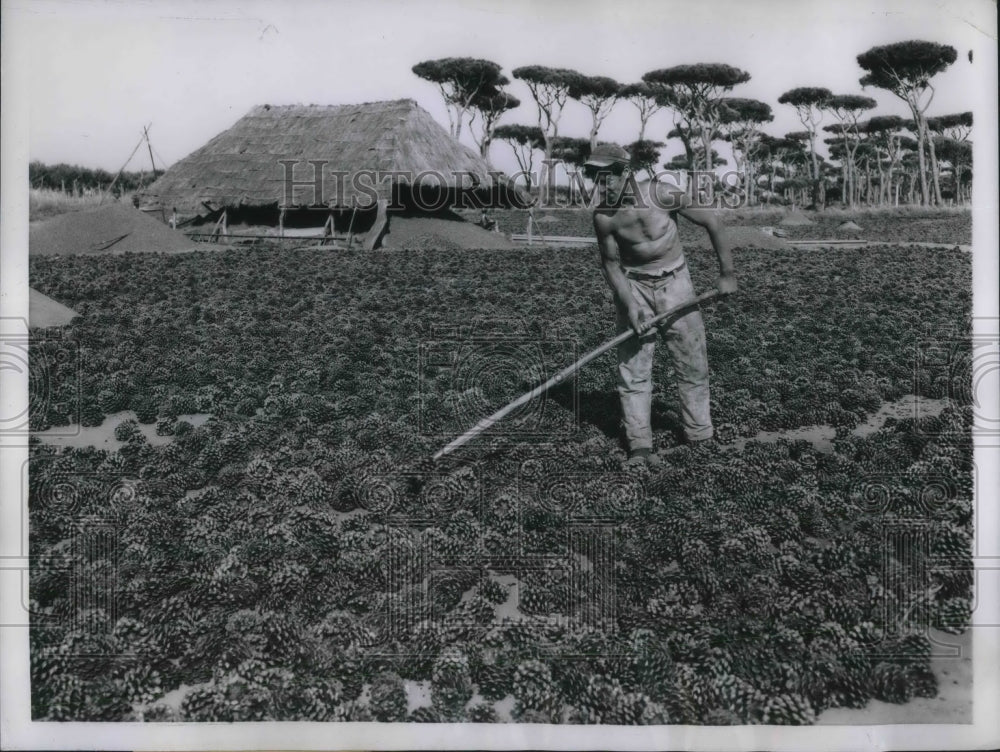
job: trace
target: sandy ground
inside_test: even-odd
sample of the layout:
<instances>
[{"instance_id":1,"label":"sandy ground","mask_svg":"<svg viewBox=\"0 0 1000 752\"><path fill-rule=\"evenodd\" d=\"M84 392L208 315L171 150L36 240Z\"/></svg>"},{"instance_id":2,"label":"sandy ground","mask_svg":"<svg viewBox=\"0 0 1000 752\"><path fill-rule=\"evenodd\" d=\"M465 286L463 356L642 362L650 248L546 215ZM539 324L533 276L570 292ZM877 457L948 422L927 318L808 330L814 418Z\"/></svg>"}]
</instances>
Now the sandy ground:
<instances>
[{"instance_id":1,"label":"sandy ground","mask_svg":"<svg viewBox=\"0 0 1000 752\"><path fill-rule=\"evenodd\" d=\"M882 428L888 418L902 419L927 417L938 415L949 404L948 400L920 397L910 394L890 403L885 403L867 419L853 429L852 434L861 437L867 436ZM793 440L806 440L812 443L818 452L834 452L833 440L836 436L836 428L828 425L817 425L781 431L761 431L749 438L739 437L732 442L731 447L741 452L749 441L772 443L782 439Z\"/></svg>"},{"instance_id":2,"label":"sandy ground","mask_svg":"<svg viewBox=\"0 0 1000 752\"><path fill-rule=\"evenodd\" d=\"M168 252L189 249L195 244L181 233L129 206L116 203L60 215L53 218L32 223L29 228L29 255L66 255L70 254Z\"/></svg>"},{"instance_id":3,"label":"sandy ground","mask_svg":"<svg viewBox=\"0 0 1000 752\"><path fill-rule=\"evenodd\" d=\"M508 249L514 246L503 234L488 231L473 223L459 219L449 219L434 217L390 216L389 230L383 240L382 247L386 249L433 249L444 250L477 249Z\"/></svg>"},{"instance_id":4,"label":"sandy ground","mask_svg":"<svg viewBox=\"0 0 1000 752\"><path fill-rule=\"evenodd\" d=\"M821 714L817 721L817 725L861 725L930 723L939 724L972 724L972 692L973 676L972 653L972 631L968 630L962 635L953 635L930 629L930 635L935 647L934 652L941 654L931 658L932 669L938 678L939 692L936 698L916 698L905 704L899 705L873 700L864 708L858 709L837 708L828 710Z\"/></svg>"},{"instance_id":5,"label":"sandy ground","mask_svg":"<svg viewBox=\"0 0 1000 752\"><path fill-rule=\"evenodd\" d=\"M76 424L65 426L56 426L43 431L32 432L32 436L37 438L43 443L48 445L81 448L89 447L114 451L119 449L125 444L115 438L114 431L117 426L128 419L136 419L136 414L131 411L123 411L106 416L104 422L99 426L81 426ZM139 424L139 428L151 445L165 445L173 441L173 436L163 436L156 434L155 424ZM190 423L195 427L202 425L212 416L205 413L178 415L178 420Z\"/></svg>"},{"instance_id":6,"label":"sandy ground","mask_svg":"<svg viewBox=\"0 0 1000 752\"><path fill-rule=\"evenodd\" d=\"M67 325L73 318L80 316L76 311L33 289L29 288L29 328L42 328Z\"/></svg>"}]
</instances>

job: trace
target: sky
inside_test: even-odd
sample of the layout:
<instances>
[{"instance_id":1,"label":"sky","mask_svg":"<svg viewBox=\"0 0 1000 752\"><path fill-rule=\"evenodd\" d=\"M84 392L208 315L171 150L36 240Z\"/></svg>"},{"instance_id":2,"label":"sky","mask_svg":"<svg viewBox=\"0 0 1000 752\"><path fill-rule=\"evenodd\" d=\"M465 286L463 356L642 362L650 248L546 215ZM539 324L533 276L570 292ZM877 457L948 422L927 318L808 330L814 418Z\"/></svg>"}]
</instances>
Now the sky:
<instances>
[{"instance_id":1,"label":"sky","mask_svg":"<svg viewBox=\"0 0 1000 752\"><path fill-rule=\"evenodd\" d=\"M952 2L921 0L809 2L803 0L666 2L549 1L351 0L270 2L215 0L129 0L3 0L4 45L14 43L16 63L24 66L29 122L29 158L47 163L65 162L115 171L124 166L147 124L158 168L176 162L228 127L257 104L339 104L410 97L447 127L447 114L436 87L416 77L410 68L422 60L451 56L482 57L500 63L509 77L513 67L534 64L564 67L629 83L648 71L684 63L724 62L747 70L753 78L730 93L771 103L776 119L764 129L775 136L803 128L790 107L776 103L781 93L797 86L823 86L837 93L864 93L877 99L877 113L906 115L905 105L885 91L860 88L856 55L875 45L917 38L953 45L959 52L957 63L935 80L937 91L929 115L971 110L967 89L987 61L969 61L966 51L996 31L977 20L991 0ZM633 105L620 101L601 129L600 139L628 143L638 136L638 117ZM502 123L536 123L536 111L525 84L515 80L508 89L522 100L521 107L506 114ZM572 100L566 107L560 134L586 137L590 113ZM661 111L651 122L646 137L662 140L672 125L669 113ZM508 146L494 144L493 161L499 169L517 169ZM135 153L128 169L148 169L150 156L144 148ZM662 153L665 160L682 150L674 139Z\"/></svg>"}]
</instances>

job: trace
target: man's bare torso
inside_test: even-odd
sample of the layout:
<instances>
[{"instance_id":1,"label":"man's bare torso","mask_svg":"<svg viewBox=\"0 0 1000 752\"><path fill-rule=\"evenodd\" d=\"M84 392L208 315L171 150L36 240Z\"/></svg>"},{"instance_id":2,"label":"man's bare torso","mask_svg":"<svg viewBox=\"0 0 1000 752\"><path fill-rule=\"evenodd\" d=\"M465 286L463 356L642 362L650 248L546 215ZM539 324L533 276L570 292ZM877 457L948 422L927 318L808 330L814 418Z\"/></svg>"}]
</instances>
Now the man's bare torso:
<instances>
[{"instance_id":1,"label":"man's bare torso","mask_svg":"<svg viewBox=\"0 0 1000 752\"><path fill-rule=\"evenodd\" d=\"M671 209L675 204L663 200L656 202L649 198L650 182L638 183L639 193L634 206L627 204L617 208L600 208L595 211L595 222L602 231L611 235L616 242L622 265L627 268L642 271L669 268L678 262L683 254L675 218L677 212ZM660 196L667 192L661 185ZM681 206L678 201L675 206L680 210Z\"/></svg>"}]
</instances>

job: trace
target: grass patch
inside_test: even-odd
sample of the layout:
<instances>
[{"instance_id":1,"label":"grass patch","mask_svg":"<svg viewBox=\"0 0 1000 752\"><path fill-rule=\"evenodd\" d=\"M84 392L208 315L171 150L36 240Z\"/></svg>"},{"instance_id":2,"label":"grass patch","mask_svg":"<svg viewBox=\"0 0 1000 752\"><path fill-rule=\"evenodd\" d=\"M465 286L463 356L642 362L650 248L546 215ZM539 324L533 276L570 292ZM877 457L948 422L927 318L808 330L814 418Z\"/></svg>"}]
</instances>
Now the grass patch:
<instances>
[{"instance_id":1,"label":"grass patch","mask_svg":"<svg viewBox=\"0 0 1000 752\"><path fill-rule=\"evenodd\" d=\"M51 189L31 188L29 192L29 221L35 221L42 220L67 213L95 207L102 204L121 202L131 204L132 194L126 194L119 198L98 193L94 194L77 196L60 191Z\"/></svg>"}]
</instances>

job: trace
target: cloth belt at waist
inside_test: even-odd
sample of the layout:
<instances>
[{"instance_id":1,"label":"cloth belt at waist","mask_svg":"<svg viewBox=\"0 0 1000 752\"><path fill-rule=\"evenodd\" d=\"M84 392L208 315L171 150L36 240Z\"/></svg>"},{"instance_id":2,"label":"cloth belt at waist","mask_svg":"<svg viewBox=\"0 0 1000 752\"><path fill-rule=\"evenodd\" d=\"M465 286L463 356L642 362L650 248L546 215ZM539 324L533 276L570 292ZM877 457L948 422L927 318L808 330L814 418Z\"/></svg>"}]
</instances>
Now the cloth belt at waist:
<instances>
[{"instance_id":1,"label":"cloth belt at waist","mask_svg":"<svg viewBox=\"0 0 1000 752\"><path fill-rule=\"evenodd\" d=\"M676 275L686 267L686 260L683 260L680 264L672 269L664 271L659 271L655 273L650 273L629 269L624 270L626 276L632 279L649 280L666 279Z\"/></svg>"}]
</instances>

